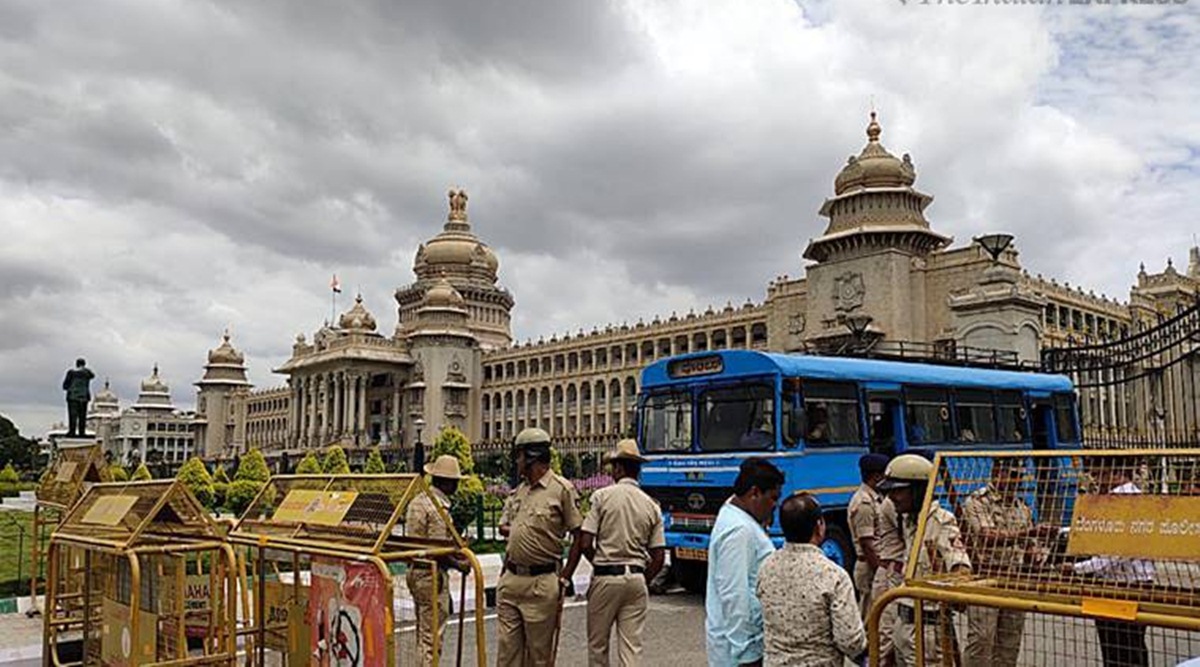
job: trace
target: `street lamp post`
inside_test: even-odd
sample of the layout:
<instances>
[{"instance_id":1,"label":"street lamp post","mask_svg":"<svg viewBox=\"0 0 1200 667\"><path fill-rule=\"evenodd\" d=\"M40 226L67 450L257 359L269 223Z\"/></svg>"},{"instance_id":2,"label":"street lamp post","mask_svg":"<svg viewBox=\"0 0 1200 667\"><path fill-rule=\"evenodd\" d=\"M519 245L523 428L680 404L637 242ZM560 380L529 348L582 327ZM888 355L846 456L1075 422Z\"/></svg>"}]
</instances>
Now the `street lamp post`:
<instances>
[{"instance_id":1,"label":"street lamp post","mask_svg":"<svg viewBox=\"0 0 1200 667\"><path fill-rule=\"evenodd\" d=\"M1011 234L996 233L980 236L972 239L977 243L988 253L993 262L998 262L1000 256L1010 245L1014 238Z\"/></svg>"},{"instance_id":2,"label":"street lamp post","mask_svg":"<svg viewBox=\"0 0 1200 667\"><path fill-rule=\"evenodd\" d=\"M413 464L413 472L419 474L423 468L425 460L424 446L421 440L421 433L426 423L423 418L418 417L412 422L416 431L416 436L414 445Z\"/></svg>"}]
</instances>

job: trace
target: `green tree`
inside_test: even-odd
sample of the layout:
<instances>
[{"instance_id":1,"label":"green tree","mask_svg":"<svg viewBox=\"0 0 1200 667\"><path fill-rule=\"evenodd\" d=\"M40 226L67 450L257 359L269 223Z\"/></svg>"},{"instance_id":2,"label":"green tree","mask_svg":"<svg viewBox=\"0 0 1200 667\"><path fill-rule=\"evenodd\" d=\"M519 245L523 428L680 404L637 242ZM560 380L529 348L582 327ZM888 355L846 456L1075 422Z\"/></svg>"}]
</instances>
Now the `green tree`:
<instances>
[{"instance_id":1,"label":"green tree","mask_svg":"<svg viewBox=\"0 0 1200 667\"><path fill-rule=\"evenodd\" d=\"M430 457L431 461L442 455L452 455L457 457L462 474L469 475L474 472L474 465L471 444L464 434L455 427L451 426L442 429L435 441Z\"/></svg>"},{"instance_id":2,"label":"green tree","mask_svg":"<svg viewBox=\"0 0 1200 667\"><path fill-rule=\"evenodd\" d=\"M327 448L322 465L322 472L326 474L347 474L351 473L345 452L342 447L335 445Z\"/></svg>"},{"instance_id":3,"label":"green tree","mask_svg":"<svg viewBox=\"0 0 1200 667\"><path fill-rule=\"evenodd\" d=\"M130 478L133 481L144 481L154 479L146 465L143 463L139 465Z\"/></svg>"},{"instance_id":4,"label":"green tree","mask_svg":"<svg viewBox=\"0 0 1200 667\"><path fill-rule=\"evenodd\" d=\"M223 465L217 464L213 476L213 480L214 484L219 483L229 484L230 480Z\"/></svg>"},{"instance_id":5,"label":"green tree","mask_svg":"<svg viewBox=\"0 0 1200 667\"><path fill-rule=\"evenodd\" d=\"M109 473L113 482L125 482L129 481L129 474L125 468L119 465L114 464L109 467Z\"/></svg>"},{"instance_id":6,"label":"green tree","mask_svg":"<svg viewBox=\"0 0 1200 667\"><path fill-rule=\"evenodd\" d=\"M212 478L201 459L192 456L178 471L177 477L205 507L213 508L215 497Z\"/></svg>"},{"instance_id":7,"label":"green tree","mask_svg":"<svg viewBox=\"0 0 1200 667\"><path fill-rule=\"evenodd\" d=\"M557 474L562 475L563 473L563 461L561 453L555 448L551 447L551 460L550 465L552 470Z\"/></svg>"},{"instance_id":8,"label":"green tree","mask_svg":"<svg viewBox=\"0 0 1200 667\"><path fill-rule=\"evenodd\" d=\"M451 499L450 514L456 529L461 534L468 528L475 519L481 505L481 501L485 493L485 488L479 477L475 475L466 475L460 482L455 494Z\"/></svg>"},{"instance_id":9,"label":"green tree","mask_svg":"<svg viewBox=\"0 0 1200 667\"><path fill-rule=\"evenodd\" d=\"M363 472L367 474L382 474L387 471L380 452L377 448L371 450L366 461Z\"/></svg>"},{"instance_id":10,"label":"green tree","mask_svg":"<svg viewBox=\"0 0 1200 667\"><path fill-rule=\"evenodd\" d=\"M0 463L12 464L16 470L31 471L36 470L43 464L37 441L20 435L19 430L12 421L0 414Z\"/></svg>"},{"instance_id":11,"label":"green tree","mask_svg":"<svg viewBox=\"0 0 1200 667\"><path fill-rule=\"evenodd\" d=\"M321 464L314 453L310 450L303 458L297 466L295 470L295 474L307 475L316 474L322 474L322 469Z\"/></svg>"},{"instance_id":12,"label":"green tree","mask_svg":"<svg viewBox=\"0 0 1200 667\"><path fill-rule=\"evenodd\" d=\"M19 484L20 478L12 463L10 462L5 465L0 471L0 483L5 484Z\"/></svg>"},{"instance_id":13,"label":"green tree","mask_svg":"<svg viewBox=\"0 0 1200 667\"><path fill-rule=\"evenodd\" d=\"M242 515L264 486L263 482L242 479L230 483L227 490L225 506L229 511L238 516Z\"/></svg>"},{"instance_id":14,"label":"green tree","mask_svg":"<svg viewBox=\"0 0 1200 667\"><path fill-rule=\"evenodd\" d=\"M267 482L270 478L270 471L262 454L258 449L251 449L241 459L237 470L235 473L234 481L253 481L263 483Z\"/></svg>"}]
</instances>

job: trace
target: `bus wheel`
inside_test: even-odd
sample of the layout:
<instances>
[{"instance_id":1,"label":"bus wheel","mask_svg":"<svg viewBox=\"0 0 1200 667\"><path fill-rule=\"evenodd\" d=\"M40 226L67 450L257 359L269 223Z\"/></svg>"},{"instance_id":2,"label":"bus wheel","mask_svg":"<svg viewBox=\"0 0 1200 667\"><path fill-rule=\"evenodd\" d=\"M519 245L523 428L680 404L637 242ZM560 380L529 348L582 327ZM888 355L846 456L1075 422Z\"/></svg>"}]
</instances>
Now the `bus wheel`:
<instances>
[{"instance_id":1,"label":"bus wheel","mask_svg":"<svg viewBox=\"0 0 1200 667\"><path fill-rule=\"evenodd\" d=\"M707 576L707 567L705 562L699 561L679 559L673 559L677 575L677 580L682 587L689 592L699 594L705 591Z\"/></svg>"},{"instance_id":2,"label":"bus wheel","mask_svg":"<svg viewBox=\"0 0 1200 667\"><path fill-rule=\"evenodd\" d=\"M827 527L825 540L821 546L825 554L848 572L853 572L855 556L851 541L847 532L842 526L829 523Z\"/></svg>"}]
</instances>

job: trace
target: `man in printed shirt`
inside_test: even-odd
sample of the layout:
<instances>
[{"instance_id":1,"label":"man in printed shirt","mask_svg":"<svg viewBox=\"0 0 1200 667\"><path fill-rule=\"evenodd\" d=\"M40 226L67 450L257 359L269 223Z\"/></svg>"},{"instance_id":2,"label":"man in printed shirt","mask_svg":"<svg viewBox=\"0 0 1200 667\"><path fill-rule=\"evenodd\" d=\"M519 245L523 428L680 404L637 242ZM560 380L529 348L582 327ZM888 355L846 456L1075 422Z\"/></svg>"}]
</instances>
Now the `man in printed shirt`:
<instances>
[{"instance_id":1,"label":"man in printed shirt","mask_svg":"<svg viewBox=\"0 0 1200 667\"><path fill-rule=\"evenodd\" d=\"M1020 573L1029 552L1037 547L1036 537L1057 534L1058 526L1034 524L1031 509L1018 494L1024 475L1024 460L1019 458L998 457L993 459L990 483L971 493L963 508L964 527L976 572L982 576L995 575L1012 577ZM977 606L967 608L968 624L968 639L965 654L967 664L1012 667L1016 665L1019 657L1024 621L1024 612Z\"/></svg>"},{"instance_id":2,"label":"man in printed shirt","mask_svg":"<svg viewBox=\"0 0 1200 667\"><path fill-rule=\"evenodd\" d=\"M789 497L780 505L780 522L786 541L783 549L767 556L758 575L757 596L761 602L764 627L764 666L769 667L842 667L846 658L859 663L866 648L866 636L849 575L826 556L820 547L826 531L820 505L814 496L803 493Z\"/></svg>"},{"instance_id":3,"label":"man in printed shirt","mask_svg":"<svg viewBox=\"0 0 1200 667\"><path fill-rule=\"evenodd\" d=\"M880 565L876 544L876 540L879 529L879 509L885 497L875 488L883 480L888 460L885 455L870 452L859 459L860 474L862 482L850 501L848 508L849 527L856 554L856 561L854 569L854 584L858 594L858 601L864 620L869 610L872 598L871 594L876 571Z\"/></svg>"},{"instance_id":4,"label":"man in printed shirt","mask_svg":"<svg viewBox=\"0 0 1200 667\"><path fill-rule=\"evenodd\" d=\"M617 630L619 664L625 667L639 664L648 597L648 585L663 566L665 539L660 506L639 487L638 478L644 458L639 454L636 441L621 440L609 458L611 472L616 483L593 492L590 510L584 521L581 532L582 551L593 563L591 583L588 588L587 626L590 665L608 667L610 632L615 623Z\"/></svg>"},{"instance_id":5,"label":"man in printed shirt","mask_svg":"<svg viewBox=\"0 0 1200 667\"><path fill-rule=\"evenodd\" d=\"M424 471L431 476L430 496L422 494L413 499L406 511L405 520L406 532L409 536L453 542L454 538L452 529L435 506L436 501L447 517L450 507L450 498L456 491L462 475L456 456L443 455L424 467ZM406 581L414 602L417 624L418 640L424 665L433 665L434 641L433 618L433 573L427 564L413 563L406 576ZM442 642L442 631L450 614L450 596L446 569L439 569L438 590L438 644L439 656ZM453 567L465 573L470 567L465 559L448 559L439 562L440 568Z\"/></svg>"},{"instance_id":6,"label":"man in printed shirt","mask_svg":"<svg viewBox=\"0 0 1200 667\"><path fill-rule=\"evenodd\" d=\"M498 628L497 665L505 667L519 665L537 667L551 665L554 638L557 628L558 603L575 570L582 552L578 535L583 519L578 509L577 493L573 485L551 470L550 436L541 428L527 428L517 435L516 442L518 467L523 480L506 501L501 520L500 532L507 537L504 565L497 587L497 622ZM561 565L562 541L565 535L571 535L572 543L566 565Z\"/></svg>"},{"instance_id":7,"label":"man in printed shirt","mask_svg":"<svg viewBox=\"0 0 1200 667\"><path fill-rule=\"evenodd\" d=\"M1105 667L1136 667L1149 665L1148 654L1145 640L1146 626L1124 621L1096 618L1094 621ZM1099 556L1094 556L1085 560L1062 565L1066 574L1091 576L1111 582L1119 582L1136 585L1153 583L1155 575L1153 564L1147 560ZM1122 457L1094 457L1087 466L1092 473L1098 488L1107 489L1110 494L1139 494L1143 491L1131 481L1133 459Z\"/></svg>"},{"instance_id":8,"label":"man in printed shirt","mask_svg":"<svg viewBox=\"0 0 1200 667\"><path fill-rule=\"evenodd\" d=\"M706 647L710 667L736 667L740 665L762 665L763 635L761 607L755 593L758 571L763 560L775 549L763 525L770 525L784 480L783 473L765 459L752 457L742 463L734 485L734 495L720 509L710 536L705 606L706 614Z\"/></svg>"}]
</instances>

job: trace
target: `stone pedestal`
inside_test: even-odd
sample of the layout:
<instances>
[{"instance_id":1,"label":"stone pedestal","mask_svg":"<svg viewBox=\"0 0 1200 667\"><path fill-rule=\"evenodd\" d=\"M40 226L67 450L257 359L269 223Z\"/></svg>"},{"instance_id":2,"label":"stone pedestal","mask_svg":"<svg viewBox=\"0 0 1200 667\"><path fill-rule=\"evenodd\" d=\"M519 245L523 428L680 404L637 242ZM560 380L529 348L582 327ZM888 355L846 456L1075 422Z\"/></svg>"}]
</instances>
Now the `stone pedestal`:
<instances>
[{"instance_id":1,"label":"stone pedestal","mask_svg":"<svg viewBox=\"0 0 1200 667\"><path fill-rule=\"evenodd\" d=\"M89 447L98 444L99 440L93 434L92 436L78 437L55 436L52 440L54 446L58 449L65 449L81 447Z\"/></svg>"}]
</instances>

